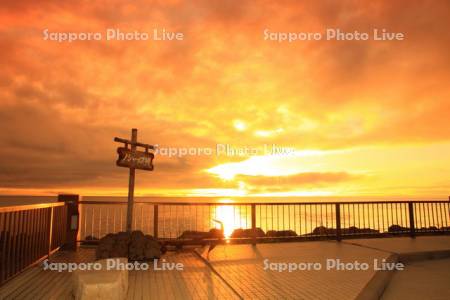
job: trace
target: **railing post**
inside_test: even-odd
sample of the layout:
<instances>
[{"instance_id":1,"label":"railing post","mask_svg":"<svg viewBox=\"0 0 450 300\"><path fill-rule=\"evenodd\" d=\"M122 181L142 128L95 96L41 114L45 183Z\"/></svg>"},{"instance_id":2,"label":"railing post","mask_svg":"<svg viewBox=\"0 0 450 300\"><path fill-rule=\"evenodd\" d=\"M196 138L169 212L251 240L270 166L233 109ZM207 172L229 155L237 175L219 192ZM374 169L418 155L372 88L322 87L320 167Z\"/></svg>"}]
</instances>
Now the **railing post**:
<instances>
[{"instance_id":1,"label":"railing post","mask_svg":"<svg viewBox=\"0 0 450 300\"><path fill-rule=\"evenodd\" d=\"M414 207L413 202L408 202L409 217L410 229L410 235L413 239L415 236L415 228L414 211Z\"/></svg>"},{"instance_id":2,"label":"railing post","mask_svg":"<svg viewBox=\"0 0 450 300\"><path fill-rule=\"evenodd\" d=\"M49 227L48 235L49 239L48 244L48 258L50 258L50 256L52 249L52 236L53 228L53 224L54 206L50 207L49 225L48 227Z\"/></svg>"},{"instance_id":3,"label":"railing post","mask_svg":"<svg viewBox=\"0 0 450 300\"><path fill-rule=\"evenodd\" d=\"M65 232L65 238L63 246L62 244L62 249L75 251L77 247L77 243L80 219L79 208L79 202L81 197L79 195L61 194L58 197L58 202L65 202L66 211Z\"/></svg>"},{"instance_id":4,"label":"railing post","mask_svg":"<svg viewBox=\"0 0 450 300\"><path fill-rule=\"evenodd\" d=\"M158 214L159 214L158 210L158 206L156 203L154 206L154 214L153 219L154 225L153 223L154 233L154 238L158 238L158 217L159 219Z\"/></svg>"},{"instance_id":5,"label":"railing post","mask_svg":"<svg viewBox=\"0 0 450 300\"><path fill-rule=\"evenodd\" d=\"M341 227L340 210L340 204L338 203L336 203L335 211L336 215L336 239L337 241L341 241Z\"/></svg>"},{"instance_id":6,"label":"railing post","mask_svg":"<svg viewBox=\"0 0 450 300\"><path fill-rule=\"evenodd\" d=\"M251 218L252 234L253 236L252 245L256 245L256 204L251 204Z\"/></svg>"}]
</instances>

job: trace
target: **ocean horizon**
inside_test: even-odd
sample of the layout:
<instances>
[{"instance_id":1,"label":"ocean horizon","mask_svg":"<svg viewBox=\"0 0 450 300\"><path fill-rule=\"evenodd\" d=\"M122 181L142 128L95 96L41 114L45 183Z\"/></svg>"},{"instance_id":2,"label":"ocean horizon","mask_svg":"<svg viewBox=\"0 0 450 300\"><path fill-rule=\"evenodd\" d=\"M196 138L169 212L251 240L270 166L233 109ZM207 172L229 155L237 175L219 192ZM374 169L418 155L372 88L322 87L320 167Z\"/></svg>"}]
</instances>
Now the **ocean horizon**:
<instances>
[{"instance_id":1,"label":"ocean horizon","mask_svg":"<svg viewBox=\"0 0 450 300\"><path fill-rule=\"evenodd\" d=\"M417 197L395 196L306 196L286 196L282 197L260 196L187 196L183 197L163 196L135 196L134 199L137 202L161 202L200 203L226 203L230 202L243 203L262 202L260 203L277 202L295 203L310 202L341 202L364 201L401 201L424 200L436 201L437 200L449 200L448 198L442 197ZM5 206L26 205L57 202L58 195L48 196L16 195L0 195L0 207ZM127 202L127 196L81 196L81 201L102 201Z\"/></svg>"}]
</instances>

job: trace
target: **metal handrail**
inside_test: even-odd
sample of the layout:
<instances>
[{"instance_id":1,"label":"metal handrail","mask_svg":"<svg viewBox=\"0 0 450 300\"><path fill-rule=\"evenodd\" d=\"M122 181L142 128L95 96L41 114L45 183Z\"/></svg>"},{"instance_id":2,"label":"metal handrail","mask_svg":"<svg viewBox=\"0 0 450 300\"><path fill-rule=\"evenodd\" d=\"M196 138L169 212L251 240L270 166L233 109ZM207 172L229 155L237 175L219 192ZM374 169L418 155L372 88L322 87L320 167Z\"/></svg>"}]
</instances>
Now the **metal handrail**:
<instances>
[{"instance_id":1,"label":"metal handrail","mask_svg":"<svg viewBox=\"0 0 450 300\"><path fill-rule=\"evenodd\" d=\"M294 202L212 202L136 201L134 224L134 230L141 230L163 240L170 239L180 239L184 231L207 231L214 228L213 220L221 207L230 207L228 213L232 221L233 229L254 229L261 228L265 231L290 231L297 234L298 238L325 236L338 239L365 235L408 234L413 236L417 233L424 233L434 231L445 232L450 231L450 222L449 201L435 200L414 200L412 201L390 201ZM82 212L80 240L101 238L104 234L126 230L123 225L125 219L123 208L128 202L122 201L81 201ZM263 236L258 240L264 240ZM120 217L120 224L117 223Z\"/></svg>"},{"instance_id":2,"label":"metal handrail","mask_svg":"<svg viewBox=\"0 0 450 300\"><path fill-rule=\"evenodd\" d=\"M295 205L293 204L302 205L323 205L346 204L374 204L397 203L450 203L446 200L398 200L394 201L388 200L390 201L354 201L316 202L174 202L176 201L165 202L157 201L159 202L149 201L133 201L137 204L158 205L250 205L254 204L259 205ZM98 201L84 200L79 202L81 204L118 204L120 205L129 203L126 201Z\"/></svg>"},{"instance_id":3,"label":"metal handrail","mask_svg":"<svg viewBox=\"0 0 450 300\"><path fill-rule=\"evenodd\" d=\"M57 203L46 203L27 205L0 207L0 228L1 232L0 241L0 284L2 284L27 268L37 263L59 249L65 241L67 218L67 210L64 202Z\"/></svg>"},{"instance_id":4,"label":"metal handrail","mask_svg":"<svg viewBox=\"0 0 450 300\"><path fill-rule=\"evenodd\" d=\"M22 211L27 210L44 208L53 207L63 206L66 204L62 202L56 202L54 203L46 203L32 204L13 206L6 206L0 207L0 213L9 212Z\"/></svg>"}]
</instances>

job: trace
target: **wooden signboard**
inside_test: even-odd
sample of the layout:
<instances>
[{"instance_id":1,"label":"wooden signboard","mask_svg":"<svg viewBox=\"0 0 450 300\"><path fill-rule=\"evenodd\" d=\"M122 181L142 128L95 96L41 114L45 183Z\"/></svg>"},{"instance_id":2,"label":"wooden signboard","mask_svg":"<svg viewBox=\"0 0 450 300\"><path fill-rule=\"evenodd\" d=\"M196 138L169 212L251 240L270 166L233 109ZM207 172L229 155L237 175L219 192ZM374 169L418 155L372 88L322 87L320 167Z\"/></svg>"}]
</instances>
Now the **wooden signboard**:
<instances>
[{"instance_id":1,"label":"wooden signboard","mask_svg":"<svg viewBox=\"0 0 450 300\"><path fill-rule=\"evenodd\" d=\"M123 147L119 147L117 150L118 156L119 154L116 164L118 166L138 169L152 171L153 167L152 161L153 163L154 154L152 153L140 151L134 151L134 154L130 149Z\"/></svg>"}]
</instances>

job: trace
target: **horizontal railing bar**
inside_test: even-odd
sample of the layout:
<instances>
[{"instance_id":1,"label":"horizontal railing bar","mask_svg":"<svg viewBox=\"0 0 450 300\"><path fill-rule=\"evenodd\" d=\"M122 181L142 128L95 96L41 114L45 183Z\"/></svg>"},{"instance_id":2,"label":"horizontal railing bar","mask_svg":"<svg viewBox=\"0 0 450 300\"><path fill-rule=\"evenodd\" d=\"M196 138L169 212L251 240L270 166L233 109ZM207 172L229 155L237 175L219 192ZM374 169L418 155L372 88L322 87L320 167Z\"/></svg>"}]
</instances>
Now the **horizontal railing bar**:
<instances>
[{"instance_id":1,"label":"horizontal railing bar","mask_svg":"<svg viewBox=\"0 0 450 300\"><path fill-rule=\"evenodd\" d=\"M172 242L176 243L191 242L195 244L212 242L219 241L251 241L255 238L251 237L235 237L213 238L208 238L194 239L190 238L186 239L175 237L173 238L158 238L158 241L163 242ZM305 240L319 238L324 238L333 239L336 234L325 235L327 234L313 234L311 233L309 234L293 236L271 236L257 237L256 239L261 241L274 240ZM380 237L405 236L409 236L409 232L405 231L406 232L392 233L387 232L369 233L355 233L349 234L343 233L342 236L343 238L350 239L353 237ZM418 235L428 235L439 234L443 232L450 232L450 230L445 230L430 232L417 232ZM89 243L93 245L98 244L99 239L91 240L81 239L83 240L77 240L78 243Z\"/></svg>"},{"instance_id":2,"label":"horizontal railing bar","mask_svg":"<svg viewBox=\"0 0 450 300\"><path fill-rule=\"evenodd\" d=\"M121 138L115 137L114 140L115 142L119 142L127 144L129 144L142 147L147 148L154 150L155 148L155 146L153 145L137 142L133 142L129 140Z\"/></svg>"},{"instance_id":3,"label":"horizontal railing bar","mask_svg":"<svg viewBox=\"0 0 450 300\"><path fill-rule=\"evenodd\" d=\"M56 202L54 203L48 203L32 204L26 205L12 206L8 206L0 207L0 213L11 212L28 210L45 208L54 207L64 206L66 204L62 202Z\"/></svg>"},{"instance_id":4,"label":"horizontal railing bar","mask_svg":"<svg viewBox=\"0 0 450 300\"><path fill-rule=\"evenodd\" d=\"M367 201L355 202L156 202L138 201L134 201L135 204L158 205L190 205L194 206L211 205L273 205L329 205L342 204L346 205L351 204L384 204L421 203L450 203L446 200L436 200L410 201L406 200L404 201ZM128 203L125 201L80 201L79 204L81 205L85 204L102 205L125 205Z\"/></svg>"}]
</instances>

